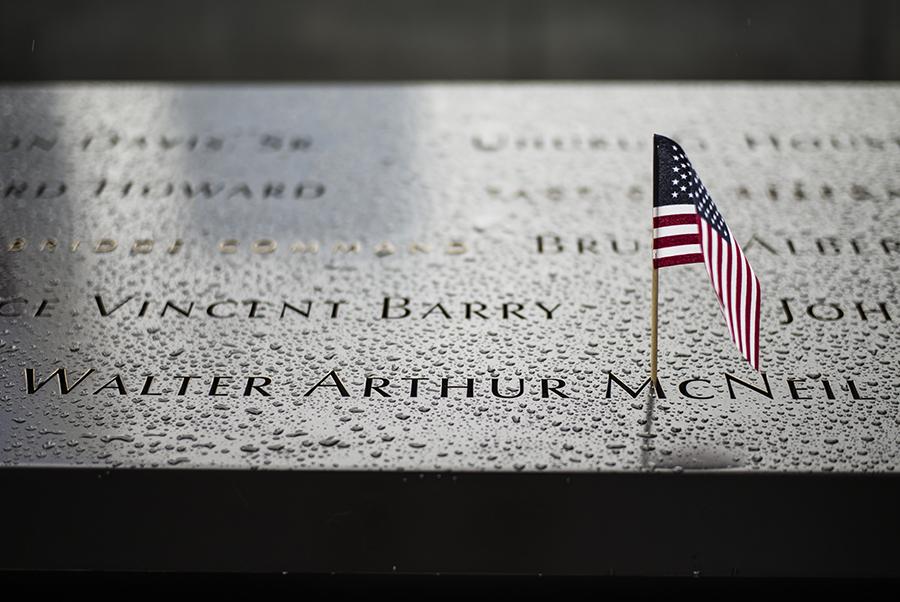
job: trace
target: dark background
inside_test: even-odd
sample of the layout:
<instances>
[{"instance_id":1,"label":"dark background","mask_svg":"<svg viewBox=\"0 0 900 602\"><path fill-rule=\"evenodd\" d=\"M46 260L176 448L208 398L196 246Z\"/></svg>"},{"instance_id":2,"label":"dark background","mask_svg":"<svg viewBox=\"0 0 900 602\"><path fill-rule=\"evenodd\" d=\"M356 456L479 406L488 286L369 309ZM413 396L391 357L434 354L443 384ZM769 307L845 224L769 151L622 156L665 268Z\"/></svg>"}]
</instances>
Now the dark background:
<instances>
[{"instance_id":1,"label":"dark background","mask_svg":"<svg viewBox=\"0 0 900 602\"><path fill-rule=\"evenodd\" d=\"M0 81L92 79L160 80L324 80L691 79L787 79L896 80L900 74L900 2L889 0L840 1L834 0L607 0L147 0L0 0Z\"/></svg>"}]
</instances>

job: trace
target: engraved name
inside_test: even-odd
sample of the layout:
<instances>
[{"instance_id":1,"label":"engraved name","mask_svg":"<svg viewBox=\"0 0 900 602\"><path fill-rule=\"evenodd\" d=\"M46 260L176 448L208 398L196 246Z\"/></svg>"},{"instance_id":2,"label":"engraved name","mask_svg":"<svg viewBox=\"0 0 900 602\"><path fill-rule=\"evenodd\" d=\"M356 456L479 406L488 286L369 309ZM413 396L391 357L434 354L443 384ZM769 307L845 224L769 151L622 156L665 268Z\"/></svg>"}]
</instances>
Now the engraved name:
<instances>
[{"instance_id":1,"label":"engraved name","mask_svg":"<svg viewBox=\"0 0 900 602\"><path fill-rule=\"evenodd\" d=\"M851 256L878 255L896 257L900 252L900 237L864 238L860 237L848 238L825 236L810 238L776 238L769 235L749 234L742 245L743 251L776 256ZM532 248L538 255L556 255L563 254L586 255L598 255L608 253L619 255L647 254L649 247L646 238L623 238L611 235L603 238L591 236L564 236L556 234L543 234L535 237Z\"/></svg>"},{"instance_id":2,"label":"engraved name","mask_svg":"<svg viewBox=\"0 0 900 602\"><path fill-rule=\"evenodd\" d=\"M344 300L318 300L306 299L287 301L276 301L256 299L221 299L213 301L157 299L140 298L135 295L112 299L96 294L86 308L100 318L117 318L128 319L159 318L180 319L196 317L220 320L240 318L251 319L271 319L312 318L335 319L342 318L349 313L364 311L371 318L378 320L430 319L435 320L551 320L560 316L561 303L541 301L514 301L496 302L480 300L456 301L415 299L407 296L386 296L373 301L370 307L364 310ZM62 302L56 298L32 300L19 296L0 299L0 318L17 318L21 317L46 318L57 316Z\"/></svg>"},{"instance_id":3,"label":"engraved name","mask_svg":"<svg viewBox=\"0 0 900 602\"><path fill-rule=\"evenodd\" d=\"M602 134L551 133L517 134L506 132L474 133L470 138L471 145L475 150L483 152L514 151L560 151L577 152L581 151L608 152L612 151L642 153L647 152L651 143L649 137L640 138ZM881 133L877 134L860 132L822 133L807 132L788 135L777 133L751 133L744 133L737 141L738 147L750 151L795 152L809 153L823 151L854 152L883 152L900 150L900 133ZM692 134L675 132L672 136L694 152L702 152L715 149L715 145L706 138Z\"/></svg>"},{"instance_id":4,"label":"engraved name","mask_svg":"<svg viewBox=\"0 0 900 602\"><path fill-rule=\"evenodd\" d=\"M174 133L121 133L114 130L100 132L90 132L78 137L65 137L53 132L9 133L0 135L0 153L25 152L50 152L58 149L75 150L86 152L126 151L133 152L147 151L164 152L180 151L214 153L226 150L238 140L247 141L247 149L261 152L284 151L305 151L313 146L313 138L307 135L276 133L272 132L246 136L224 134Z\"/></svg>"},{"instance_id":5,"label":"engraved name","mask_svg":"<svg viewBox=\"0 0 900 602\"><path fill-rule=\"evenodd\" d=\"M370 398L463 398L486 397L501 399L515 399L523 397L546 399L568 399L578 397L561 375L510 378L444 377L425 376L421 377L370 375L351 381L332 369L313 382L278 382L275 376L222 374L142 374L102 373L93 368L70 372L64 366L42 375L34 366L23 370L25 392L31 396L40 392L59 395L80 394L129 396L196 395L212 397L241 396L271 397L276 390L287 390L306 397L319 396ZM657 400L662 403L673 397L691 400L708 400L726 396L731 399L789 399L800 401L844 399L858 401L876 399L850 377L837 381L819 376L787 377L776 381L764 373L746 380L727 372L683 379L675 382L660 379L652 385L648 377L640 383L620 376L612 371L605 371L604 378L588 386L592 391L603 392L602 399L635 400L655 389Z\"/></svg>"},{"instance_id":6,"label":"engraved name","mask_svg":"<svg viewBox=\"0 0 900 602\"><path fill-rule=\"evenodd\" d=\"M720 192L718 197L746 201L764 200L774 202L840 201L873 202L895 201L900 198L900 183L875 184L854 182L839 185L825 182L812 182L796 180L788 182L767 182L755 184L724 182L718 186L710 186ZM636 202L647 202L652 196L652 188L638 183L624 185L575 183L571 184L554 184L532 187L510 186L491 184L484 187L485 196L491 199L507 202L536 201L562 202L577 201L599 201L618 202L625 200Z\"/></svg>"},{"instance_id":7,"label":"engraved name","mask_svg":"<svg viewBox=\"0 0 900 602\"><path fill-rule=\"evenodd\" d=\"M170 199L174 198L188 200L219 199L318 199L326 194L326 185L315 180L301 180L292 182L278 181L266 181L258 183L243 181L170 181L162 180L150 181L126 180L114 181L102 179L92 182L80 182L74 185L63 181L39 181L11 180L0 183L0 199L57 199L65 197L123 199L135 198L146 199Z\"/></svg>"},{"instance_id":8,"label":"engraved name","mask_svg":"<svg viewBox=\"0 0 900 602\"><path fill-rule=\"evenodd\" d=\"M417 255L442 254L452 256L463 255L470 251L469 245L463 240L451 240L438 243L434 242L415 241L404 243L385 240L372 244L365 244L357 240L340 240L327 243L311 240L304 241L294 240L283 246L275 239L263 238L246 241L235 238L225 238L214 244L214 250L222 254L231 255L243 252L259 255L268 255L276 252L303 255L317 255L321 254L347 256L367 254L377 257L386 257L400 254ZM86 241L79 239L64 241L54 238L29 239L25 237L16 237L6 243L5 250L10 253L33 251L49 254L68 254L86 252L97 254L126 253L132 256L139 256L155 253L170 255L179 255L189 242L182 239L159 240L151 238L142 238L126 241L113 238L102 238Z\"/></svg>"}]
</instances>

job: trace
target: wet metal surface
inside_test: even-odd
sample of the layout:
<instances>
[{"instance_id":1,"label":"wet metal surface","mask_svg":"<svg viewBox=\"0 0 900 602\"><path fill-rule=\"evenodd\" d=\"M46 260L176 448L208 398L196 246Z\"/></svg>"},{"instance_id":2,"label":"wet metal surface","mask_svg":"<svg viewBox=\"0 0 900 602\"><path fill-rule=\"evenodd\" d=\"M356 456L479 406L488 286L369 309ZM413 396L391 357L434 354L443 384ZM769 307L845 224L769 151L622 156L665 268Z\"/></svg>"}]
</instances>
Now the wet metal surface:
<instances>
[{"instance_id":1,"label":"wet metal surface","mask_svg":"<svg viewBox=\"0 0 900 602\"><path fill-rule=\"evenodd\" d=\"M0 89L0 462L7 465L49 465L481 471L631 471L644 470L893 471L900 467L898 259L900 255L900 88L895 86L623 85L312 87L71 86ZM660 398L651 403L647 388L648 332L652 132L673 136L684 146L760 276L763 291L760 376L734 350L702 265L673 268L661 273Z\"/></svg>"}]
</instances>

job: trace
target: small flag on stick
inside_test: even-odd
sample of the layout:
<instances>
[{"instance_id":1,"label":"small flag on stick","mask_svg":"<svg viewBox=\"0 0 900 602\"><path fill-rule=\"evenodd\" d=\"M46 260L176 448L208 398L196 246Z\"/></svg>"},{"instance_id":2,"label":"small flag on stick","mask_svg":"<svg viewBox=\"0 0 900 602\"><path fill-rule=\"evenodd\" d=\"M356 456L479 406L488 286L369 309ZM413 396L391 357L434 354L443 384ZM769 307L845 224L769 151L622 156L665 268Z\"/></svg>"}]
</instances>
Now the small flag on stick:
<instances>
[{"instance_id":1,"label":"small flag on stick","mask_svg":"<svg viewBox=\"0 0 900 602\"><path fill-rule=\"evenodd\" d=\"M651 322L651 378L656 381L657 317L658 297L658 268L691 263L704 263L732 339L743 356L755 369L759 370L759 344L761 291L759 281L751 266L680 145L665 136L654 135L653 263L653 276Z\"/></svg>"}]
</instances>

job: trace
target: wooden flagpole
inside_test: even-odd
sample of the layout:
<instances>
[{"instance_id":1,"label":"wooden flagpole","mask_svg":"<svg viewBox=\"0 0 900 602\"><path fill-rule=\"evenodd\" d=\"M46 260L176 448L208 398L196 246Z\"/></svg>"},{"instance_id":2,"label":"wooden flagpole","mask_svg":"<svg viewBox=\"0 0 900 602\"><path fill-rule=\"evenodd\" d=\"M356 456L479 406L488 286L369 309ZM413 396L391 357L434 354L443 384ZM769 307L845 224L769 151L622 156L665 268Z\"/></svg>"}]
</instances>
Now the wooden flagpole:
<instances>
[{"instance_id":1,"label":"wooden flagpole","mask_svg":"<svg viewBox=\"0 0 900 602\"><path fill-rule=\"evenodd\" d=\"M655 264L655 260L653 257L653 232L651 228L651 261L652 271L651 314L650 318L651 324L651 360L650 376L651 378L650 389L655 395L657 380L657 359L658 337L658 269ZM653 206L655 207L658 199L659 165L657 143L655 134L653 137L653 165L652 169L653 177Z\"/></svg>"},{"instance_id":2,"label":"wooden flagpole","mask_svg":"<svg viewBox=\"0 0 900 602\"><path fill-rule=\"evenodd\" d=\"M658 269L653 266L652 271L651 314L650 318L651 326L651 362L650 366L651 390L655 391L657 380L657 360L658 338Z\"/></svg>"}]
</instances>

